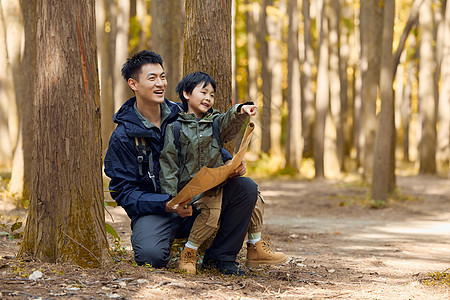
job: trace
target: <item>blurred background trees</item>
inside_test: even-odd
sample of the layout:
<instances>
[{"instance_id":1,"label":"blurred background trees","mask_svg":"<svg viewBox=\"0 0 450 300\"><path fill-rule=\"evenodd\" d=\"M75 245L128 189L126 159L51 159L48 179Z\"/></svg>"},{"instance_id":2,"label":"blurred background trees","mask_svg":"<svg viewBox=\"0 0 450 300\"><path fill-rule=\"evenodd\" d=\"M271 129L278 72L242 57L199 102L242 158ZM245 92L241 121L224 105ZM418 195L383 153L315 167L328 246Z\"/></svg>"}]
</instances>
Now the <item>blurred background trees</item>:
<instances>
[{"instance_id":1,"label":"blurred background trees","mask_svg":"<svg viewBox=\"0 0 450 300\"><path fill-rule=\"evenodd\" d=\"M395 186L395 174L435 174L449 176L450 110L450 11L445 0L396 0L395 4L376 0L245 0L223 1L165 0L96 0L97 46L101 102L102 152L106 151L109 137L114 127L111 115L132 95L119 72L126 58L143 49L152 49L163 56L169 83L166 95L169 99L177 101L174 89L184 73L197 69L211 73L218 80L219 106L223 111L233 103L254 100L260 107L260 113L254 120L258 126L247 157L248 170L269 175L287 174L311 178L339 178L355 171L370 185L382 175L386 182L373 184L372 195L385 195L378 187L392 191ZM12 172L9 190L19 197L27 197L30 183L32 130L33 87L31 78L43 75L34 73L33 53L36 49L32 39L40 16L32 16L28 1L0 0L0 167L4 174ZM36 18L37 22L23 22Z\"/></svg>"}]
</instances>

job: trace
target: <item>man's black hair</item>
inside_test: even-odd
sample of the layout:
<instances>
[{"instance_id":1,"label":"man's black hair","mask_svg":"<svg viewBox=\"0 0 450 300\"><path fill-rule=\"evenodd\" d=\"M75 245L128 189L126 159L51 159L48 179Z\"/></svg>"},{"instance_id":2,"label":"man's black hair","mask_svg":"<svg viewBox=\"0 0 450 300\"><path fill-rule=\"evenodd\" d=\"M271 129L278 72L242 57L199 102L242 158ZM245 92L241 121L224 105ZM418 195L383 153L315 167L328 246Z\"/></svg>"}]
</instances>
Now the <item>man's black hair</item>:
<instances>
[{"instance_id":1,"label":"man's black hair","mask_svg":"<svg viewBox=\"0 0 450 300\"><path fill-rule=\"evenodd\" d=\"M215 92L216 88L216 84L214 79L207 73L198 71L199 72L194 72L187 75L179 82L176 88L176 92L178 93L179 97L183 104L183 108L186 112L188 109L188 104L186 99L183 94L184 90L187 94L191 94L197 85L203 83L203 88L210 84Z\"/></svg>"},{"instance_id":2,"label":"man's black hair","mask_svg":"<svg viewBox=\"0 0 450 300\"><path fill-rule=\"evenodd\" d=\"M141 69L143 65L150 64L160 64L163 69L163 61L160 55L152 51L146 50L142 50L130 58L128 58L126 62L123 66L121 70L122 75L127 82L129 78L132 78L138 80Z\"/></svg>"}]
</instances>

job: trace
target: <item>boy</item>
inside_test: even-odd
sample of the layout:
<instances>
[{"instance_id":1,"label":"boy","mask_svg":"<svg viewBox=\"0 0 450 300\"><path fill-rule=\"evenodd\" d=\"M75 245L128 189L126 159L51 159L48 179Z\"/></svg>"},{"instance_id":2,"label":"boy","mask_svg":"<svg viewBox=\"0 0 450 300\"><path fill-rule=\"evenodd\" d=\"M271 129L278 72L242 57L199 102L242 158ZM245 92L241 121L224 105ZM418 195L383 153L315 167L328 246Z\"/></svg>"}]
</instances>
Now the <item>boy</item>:
<instances>
[{"instance_id":1,"label":"boy","mask_svg":"<svg viewBox=\"0 0 450 300\"><path fill-rule=\"evenodd\" d=\"M161 169L160 176L162 192L175 196L198 172L204 166L212 168L221 167L224 163L221 151L222 146L220 141L227 142L232 140L239 132L247 117L256 115L257 107L251 103L235 105L225 114L221 114L212 108L215 102L214 95L216 87L214 79L209 75L203 72L196 72L187 75L181 80L176 89L183 104L184 111L179 114L178 120L171 124L167 128L164 145L161 155ZM185 270L191 274L196 274L197 251L198 247L213 234L218 226L222 203L222 188L219 186L204 193L202 198L194 203L195 207L200 210L200 214L195 220L187 242L181 254L179 268ZM249 257L248 264L271 263L279 263L285 261L286 257L283 253L273 253L264 241L260 241L262 220L262 213L255 212L252 216L250 231L249 238L254 242L259 242L259 252L263 255L258 255L255 243L248 245Z\"/></svg>"}]
</instances>

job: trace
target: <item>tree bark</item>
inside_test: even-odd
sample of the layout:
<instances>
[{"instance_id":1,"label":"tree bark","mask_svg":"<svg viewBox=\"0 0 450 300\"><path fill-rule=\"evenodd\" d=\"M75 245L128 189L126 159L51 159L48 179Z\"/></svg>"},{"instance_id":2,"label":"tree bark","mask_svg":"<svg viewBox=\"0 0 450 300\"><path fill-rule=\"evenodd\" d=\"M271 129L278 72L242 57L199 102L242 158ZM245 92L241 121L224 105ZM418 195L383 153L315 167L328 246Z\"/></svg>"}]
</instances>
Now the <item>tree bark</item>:
<instances>
[{"instance_id":1,"label":"tree bark","mask_svg":"<svg viewBox=\"0 0 450 300\"><path fill-rule=\"evenodd\" d=\"M152 26L152 50L160 54L164 60L164 69L166 73L167 83L167 89L165 94L168 99L175 101L181 101L175 91L175 88L182 77L183 45L184 11L184 0L151 0Z\"/></svg>"},{"instance_id":2,"label":"tree bark","mask_svg":"<svg viewBox=\"0 0 450 300\"><path fill-rule=\"evenodd\" d=\"M108 244L106 238L103 203L100 116L100 104L95 33L95 16L94 1L78 2L45 1L37 0L36 6L37 14L40 18L36 29L36 66L35 87L34 134L31 197L30 206L19 257L30 256L45 262L74 264L83 267L99 267L108 255Z\"/></svg>"},{"instance_id":3,"label":"tree bark","mask_svg":"<svg viewBox=\"0 0 450 300\"><path fill-rule=\"evenodd\" d=\"M260 106L258 92L258 73L259 75L257 44L257 34L258 36L257 28L259 28L258 15L258 3L254 1L246 0L246 3L249 7L246 14L247 47L247 56L248 60L247 69L247 86L246 99L254 102ZM251 152L255 154L259 154L261 150L261 137L262 133L261 126L261 113L251 119L256 125L253 133L251 142L249 146Z\"/></svg>"},{"instance_id":4,"label":"tree bark","mask_svg":"<svg viewBox=\"0 0 450 300\"><path fill-rule=\"evenodd\" d=\"M447 3L445 11L443 32L444 31L441 68L441 80L439 98L437 144L437 162L440 172L442 172L447 169L450 173L449 163L450 157L450 3Z\"/></svg>"},{"instance_id":5,"label":"tree bark","mask_svg":"<svg viewBox=\"0 0 450 300\"><path fill-rule=\"evenodd\" d=\"M325 137L326 119L329 112L329 85L328 68L329 64L328 39L328 21L325 13L327 8L328 2L327 0L319 0L317 9L318 15L317 21L319 34L319 42L318 47L319 51L318 60L317 86L316 97L316 111L314 139L314 153L315 175L316 178L321 178L325 177L324 163L325 145Z\"/></svg>"},{"instance_id":6,"label":"tree bark","mask_svg":"<svg viewBox=\"0 0 450 300\"><path fill-rule=\"evenodd\" d=\"M395 176L394 172L395 168L394 145L395 137L394 110L393 73L393 55L392 51L395 5L395 1L385 1L383 11L383 23L380 82L381 110L380 110L375 143L374 164L372 186L372 199L386 201L389 193L393 191L393 186L395 186Z\"/></svg>"},{"instance_id":7,"label":"tree bark","mask_svg":"<svg viewBox=\"0 0 450 300\"><path fill-rule=\"evenodd\" d=\"M383 20L382 15L382 8L379 6L381 2L377 0L369 0L365 1L361 1L360 17L361 55L361 68L362 76L361 89L362 109L363 113L362 122L362 137L360 148L362 152L361 156L363 169L363 177L367 182L371 182L374 159L374 151L376 124L376 105L378 86L380 74L380 49L382 32L382 26L374 26L374 24L382 24Z\"/></svg>"},{"instance_id":8,"label":"tree bark","mask_svg":"<svg viewBox=\"0 0 450 300\"><path fill-rule=\"evenodd\" d=\"M231 105L232 101L231 76L232 76L231 63L231 1L217 1L209 0L205 1L195 0L186 0L185 13L184 43L183 72L185 75L195 71L203 71L209 74L215 79L217 87L215 97L217 100L215 108L223 112L227 110Z\"/></svg>"},{"instance_id":9,"label":"tree bark","mask_svg":"<svg viewBox=\"0 0 450 300\"><path fill-rule=\"evenodd\" d=\"M272 70L269 64L269 49L267 40L269 36L268 29L268 23L267 8L273 4L273 0L263 0L261 6L259 40L260 46L261 68L262 85L261 89L263 97L263 106L261 112L261 127L262 131L261 144L261 151L265 153L269 153L271 146L271 133L270 129L271 111L271 102L270 98L272 86L271 79L272 81Z\"/></svg>"},{"instance_id":10,"label":"tree bark","mask_svg":"<svg viewBox=\"0 0 450 300\"><path fill-rule=\"evenodd\" d=\"M298 173L300 170L303 150L301 111L301 97L300 74L299 47L298 43L299 27L299 21L298 14L301 7L301 0L289 0L288 9L289 22L288 35L288 89L287 93L288 113L287 136L286 143L286 160L287 166L291 167Z\"/></svg>"},{"instance_id":11,"label":"tree bark","mask_svg":"<svg viewBox=\"0 0 450 300\"><path fill-rule=\"evenodd\" d=\"M310 8L310 0L303 0L302 4L303 24L304 28L303 32L304 36L304 60L302 66L301 80L302 90L302 134L304 142L304 156L312 156L313 150L313 133L315 114L315 98L313 86L314 75L313 74L313 68L315 64L314 53L311 34L311 21L309 12Z\"/></svg>"},{"instance_id":12,"label":"tree bark","mask_svg":"<svg viewBox=\"0 0 450 300\"><path fill-rule=\"evenodd\" d=\"M128 98L130 98L133 94L121 74L121 69L123 64L129 56L129 35L130 1L126 0L127 1L118 1L116 6L117 14L116 13L117 19L113 24L117 27L112 31L115 35L114 46L115 44L114 58L113 75L114 97L114 111L117 111Z\"/></svg>"},{"instance_id":13,"label":"tree bark","mask_svg":"<svg viewBox=\"0 0 450 300\"><path fill-rule=\"evenodd\" d=\"M419 102L419 111L422 135L421 136L419 148L419 155L420 167L419 172L422 174L436 174L436 127L435 106L436 108L434 89L434 68L435 60L433 48L433 13L431 0L426 0L421 9L419 15L419 21L421 33L420 48L419 73L419 88L418 92Z\"/></svg>"},{"instance_id":14,"label":"tree bark","mask_svg":"<svg viewBox=\"0 0 450 300\"><path fill-rule=\"evenodd\" d=\"M101 108L102 148L102 154L108 147L108 142L115 125L113 121L113 114L115 113L113 91L113 79L111 75L114 73L110 48L110 35L105 28L107 20L107 4L106 0L96 0L96 27L98 51L98 62L100 73L100 90Z\"/></svg>"}]
</instances>

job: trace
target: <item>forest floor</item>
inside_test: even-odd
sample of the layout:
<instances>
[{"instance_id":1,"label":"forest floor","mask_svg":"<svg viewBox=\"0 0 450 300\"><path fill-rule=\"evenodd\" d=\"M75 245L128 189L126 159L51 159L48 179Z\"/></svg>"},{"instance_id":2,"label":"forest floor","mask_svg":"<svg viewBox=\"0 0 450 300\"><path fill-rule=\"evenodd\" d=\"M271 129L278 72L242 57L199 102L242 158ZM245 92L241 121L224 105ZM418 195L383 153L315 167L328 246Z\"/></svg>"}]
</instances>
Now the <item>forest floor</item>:
<instances>
[{"instance_id":1,"label":"forest floor","mask_svg":"<svg viewBox=\"0 0 450 300\"><path fill-rule=\"evenodd\" d=\"M290 259L283 265L252 269L244 268L247 272L246 278L224 277L216 273L200 271L196 276L189 276L174 269L175 262L163 270L137 266L132 263L129 220L121 208L108 208L107 220L116 230L121 238L121 246L126 248L119 262L113 262L100 269L84 269L74 266L18 260L14 257L18 250L17 240L0 237L0 299L106 299L110 298L127 299L374 299L450 299L450 188L449 179L421 176L402 177L397 177L398 193L384 208L373 209L368 199L368 187L351 180L327 180L319 181L297 180L256 180L266 201L265 214L264 238L269 241L274 250L285 252ZM24 221L26 212L4 204L0 209L0 223L14 222L17 218ZM36 270L42 271L43 277L33 281L28 277ZM238 260L245 264L245 244Z\"/></svg>"}]
</instances>

